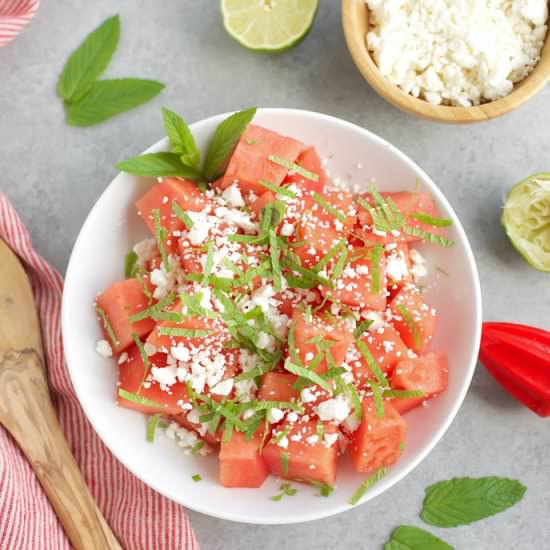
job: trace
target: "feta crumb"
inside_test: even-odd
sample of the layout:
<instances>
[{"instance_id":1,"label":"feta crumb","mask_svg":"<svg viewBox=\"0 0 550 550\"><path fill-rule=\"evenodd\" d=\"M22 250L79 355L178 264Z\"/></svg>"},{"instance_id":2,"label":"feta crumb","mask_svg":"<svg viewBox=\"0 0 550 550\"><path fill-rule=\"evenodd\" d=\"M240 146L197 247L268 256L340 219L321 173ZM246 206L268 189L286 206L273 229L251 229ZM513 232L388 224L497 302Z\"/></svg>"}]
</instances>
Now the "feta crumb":
<instances>
[{"instance_id":1,"label":"feta crumb","mask_svg":"<svg viewBox=\"0 0 550 550\"><path fill-rule=\"evenodd\" d=\"M112 356L113 354L112 349L110 344L107 340L103 339L97 342L96 347L96 352L100 355L106 358Z\"/></svg>"},{"instance_id":2,"label":"feta crumb","mask_svg":"<svg viewBox=\"0 0 550 550\"><path fill-rule=\"evenodd\" d=\"M222 196L227 202L230 206L237 207L243 207L245 204L239 188L237 184L233 184L227 188L223 191Z\"/></svg>"},{"instance_id":3,"label":"feta crumb","mask_svg":"<svg viewBox=\"0 0 550 550\"><path fill-rule=\"evenodd\" d=\"M341 394L335 398L329 399L320 403L316 408L317 413L320 419L326 421L335 421L339 423L345 420L348 416L350 412L350 408L346 399Z\"/></svg>"},{"instance_id":4,"label":"feta crumb","mask_svg":"<svg viewBox=\"0 0 550 550\"><path fill-rule=\"evenodd\" d=\"M295 228L294 224L286 223L284 223L281 229L281 235L286 236L288 237L293 235L295 230Z\"/></svg>"},{"instance_id":5,"label":"feta crumb","mask_svg":"<svg viewBox=\"0 0 550 550\"><path fill-rule=\"evenodd\" d=\"M323 443L326 447L330 447L336 442L338 438L338 434L336 433L324 433Z\"/></svg>"},{"instance_id":6,"label":"feta crumb","mask_svg":"<svg viewBox=\"0 0 550 550\"><path fill-rule=\"evenodd\" d=\"M124 363L128 361L129 356L127 352L123 352L119 357L118 359L118 363L119 365Z\"/></svg>"},{"instance_id":7,"label":"feta crumb","mask_svg":"<svg viewBox=\"0 0 550 550\"><path fill-rule=\"evenodd\" d=\"M281 421L284 416L284 412L280 409L275 407L268 409L267 416L267 418L270 423L276 423L280 421Z\"/></svg>"},{"instance_id":8,"label":"feta crumb","mask_svg":"<svg viewBox=\"0 0 550 550\"><path fill-rule=\"evenodd\" d=\"M227 378L216 385L211 389L211 393L218 395L226 396L230 394L233 388L234 382L233 378Z\"/></svg>"},{"instance_id":9,"label":"feta crumb","mask_svg":"<svg viewBox=\"0 0 550 550\"><path fill-rule=\"evenodd\" d=\"M145 342L144 346L144 350L147 356L150 357L156 354L157 352L157 347L154 345L148 342Z\"/></svg>"}]
</instances>

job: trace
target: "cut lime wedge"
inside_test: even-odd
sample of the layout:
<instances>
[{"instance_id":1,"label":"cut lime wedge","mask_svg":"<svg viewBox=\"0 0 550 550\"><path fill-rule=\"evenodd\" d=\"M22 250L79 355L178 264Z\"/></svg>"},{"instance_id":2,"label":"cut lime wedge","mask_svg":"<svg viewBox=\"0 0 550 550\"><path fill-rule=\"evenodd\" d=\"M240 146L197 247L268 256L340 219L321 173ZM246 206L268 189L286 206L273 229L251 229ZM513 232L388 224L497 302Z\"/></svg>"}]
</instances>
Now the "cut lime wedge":
<instances>
[{"instance_id":1,"label":"cut lime wedge","mask_svg":"<svg viewBox=\"0 0 550 550\"><path fill-rule=\"evenodd\" d=\"M550 173L540 173L529 177L515 185L510 192L504 205L501 221L506 230L507 234L515 248L532 267L541 271L550 272Z\"/></svg>"},{"instance_id":2,"label":"cut lime wedge","mask_svg":"<svg viewBox=\"0 0 550 550\"><path fill-rule=\"evenodd\" d=\"M221 0L221 7L225 29L232 37L245 47L251 50L272 53L280 53L294 46L304 38L312 26L318 8L318 0Z\"/></svg>"}]
</instances>

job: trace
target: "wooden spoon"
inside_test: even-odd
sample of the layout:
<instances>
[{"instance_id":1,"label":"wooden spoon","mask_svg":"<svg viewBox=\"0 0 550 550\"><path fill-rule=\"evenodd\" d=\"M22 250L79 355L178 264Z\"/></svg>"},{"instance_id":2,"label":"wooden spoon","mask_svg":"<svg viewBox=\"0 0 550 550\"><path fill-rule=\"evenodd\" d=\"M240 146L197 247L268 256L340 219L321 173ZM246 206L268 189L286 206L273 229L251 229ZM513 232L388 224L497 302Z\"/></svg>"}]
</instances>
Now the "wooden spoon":
<instances>
[{"instance_id":1,"label":"wooden spoon","mask_svg":"<svg viewBox=\"0 0 550 550\"><path fill-rule=\"evenodd\" d=\"M40 326L29 282L20 262L6 244L0 238L0 422L11 434L18 443L35 472L75 549L121 549L120 545L101 514L83 479L59 425L49 393L44 364Z\"/></svg>"}]
</instances>

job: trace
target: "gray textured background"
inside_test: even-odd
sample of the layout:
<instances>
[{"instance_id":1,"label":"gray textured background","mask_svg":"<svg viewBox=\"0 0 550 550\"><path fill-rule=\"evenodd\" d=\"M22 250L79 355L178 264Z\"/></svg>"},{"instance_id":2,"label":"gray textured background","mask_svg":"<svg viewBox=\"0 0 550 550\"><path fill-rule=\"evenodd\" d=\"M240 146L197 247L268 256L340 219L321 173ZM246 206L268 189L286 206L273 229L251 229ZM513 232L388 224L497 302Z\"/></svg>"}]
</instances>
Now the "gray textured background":
<instances>
[{"instance_id":1,"label":"gray textured background","mask_svg":"<svg viewBox=\"0 0 550 550\"><path fill-rule=\"evenodd\" d=\"M252 105L304 108L332 114L365 127L392 142L422 166L440 186L461 218L472 244L481 275L485 319L523 322L550 329L550 277L529 269L510 247L498 221L502 197L512 184L532 172L550 170L550 87L544 90L527 105L502 119L474 126L446 126L418 120L395 110L366 85L348 54L341 29L339 1L322 0L315 27L304 43L280 57L257 56L244 50L224 33L216 0L144 0L131 2L71 0L43 2L38 15L24 34L0 53L0 188L12 200L30 229L37 249L63 273L74 241L87 212L115 174L115 161L140 152L163 135L159 106L166 105L183 115L190 122L220 112ZM510 511L474 525L451 530L432 530L460 549L541 549L550 547L550 424L517 404L479 366L472 387L454 424L430 456L407 478L375 501L332 519L287 527L248 526L221 521L189 512L203 549L232 549L261 550L335 548L380 549L393 527L403 523L422 524L417 516L426 484L453 476L494 474L520 478L529 488L524 500ZM66 57L89 31L113 12L122 14L122 42L106 75L153 77L168 84L162 95L144 107L95 127L77 130L64 125L62 105L55 95L55 81Z\"/></svg>"}]
</instances>

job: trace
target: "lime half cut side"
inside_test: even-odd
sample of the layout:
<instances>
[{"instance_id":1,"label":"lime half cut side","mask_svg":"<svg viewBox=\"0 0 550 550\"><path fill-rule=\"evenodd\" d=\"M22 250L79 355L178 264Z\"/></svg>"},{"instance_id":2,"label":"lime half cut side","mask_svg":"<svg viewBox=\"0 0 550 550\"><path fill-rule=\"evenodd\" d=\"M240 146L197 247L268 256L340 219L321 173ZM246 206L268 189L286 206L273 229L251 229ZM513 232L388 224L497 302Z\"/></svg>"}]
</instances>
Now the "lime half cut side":
<instances>
[{"instance_id":1,"label":"lime half cut side","mask_svg":"<svg viewBox=\"0 0 550 550\"><path fill-rule=\"evenodd\" d=\"M232 37L245 47L251 50L270 53L280 53L294 46L304 38L312 26L318 8L318 0L221 0L221 7L225 29Z\"/></svg>"},{"instance_id":2,"label":"lime half cut side","mask_svg":"<svg viewBox=\"0 0 550 550\"><path fill-rule=\"evenodd\" d=\"M541 271L550 272L550 173L540 173L529 177L515 185L510 192L504 205L501 221L513 245L528 263L534 268Z\"/></svg>"}]
</instances>

